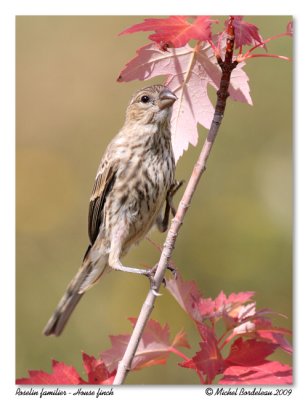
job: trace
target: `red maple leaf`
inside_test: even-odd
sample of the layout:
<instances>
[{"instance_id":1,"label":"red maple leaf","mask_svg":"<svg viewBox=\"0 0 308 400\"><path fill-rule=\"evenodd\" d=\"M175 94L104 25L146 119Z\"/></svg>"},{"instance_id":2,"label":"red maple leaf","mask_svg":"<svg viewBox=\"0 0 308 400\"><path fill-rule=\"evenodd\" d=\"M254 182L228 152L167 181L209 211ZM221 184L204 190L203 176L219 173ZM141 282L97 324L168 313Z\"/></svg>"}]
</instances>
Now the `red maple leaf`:
<instances>
[{"instance_id":1,"label":"red maple leaf","mask_svg":"<svg viewBox=\"0 0 308 400\"><path fill-rule=\"evenodd\" d=\"M238 313L233 316L229 314L229 324L226 325L230 328L233 328L229 336L225 340L224 344L229 343L235 336L245 336L251 337L276 344L283 350L288 353L292 353L292 347L284 335L291 335L291 331L284 328L273 326L272 322L265 316L269 314L277 314L281 316L281 314L275 313L268 309L263 309L256 311L255 303L252 303L245 306L241 306ZM226 321L226 316L223 316L224 320Z\"/></svg>"},{"instance_id":2,"label":"red maple leaf","mask_svg":"<svg viewBox=\"0 0 308 400\"><path fill-rule=\"evenodd\" d=\"M211 39L211 24L219 21L211 20L209 16L199 16L194 18L192 22L188 22L191 17L183 16L171 16L167 18L151 18L145 19L143 23L136 24L126 29L119 34L119 35L144 31L154 31L155 33L150 35L149 39L159 44L162 49L166 49L168 47L181 47L187 44L192 39L204 41Z\"/></svg>"},{"instance_id":3,"label":"red maple leaf","mask_svg":"<svg viewBox=\"0 0 308 400\"><path fill-rule=\"evenodd\" d=\"M209 350L207 345L201 342L200 344L201 350L197 352L195 356L190 360L179 363L181 367L193 369L197 370L207 376L208 383L212 382L216 375L223 373L225 369L225 363L220 354L215 351L217 349L213 348Z\"/></svg>"},{"instance_id":4,"label":"red maple leaf","mask_svg":"<svg viewBox=\"0 0 308 400\"><path fill-rule=\"evenodd\" d=\"M166 281L166 287L175 299L184 310L193 320L198 321L203 321L201 315L199 311L198 304L201 298L201 294L198 289L196 283L193 281L184 281L180 274L177 274L177 279L171 279Z\"/></svg>"},{"instance_id":5,"label":"red maple leaf","mask_svg":"<svg viewBox=\"0 0 308 400\"><path fill-rule=\"evenodd\" d=\"M132 369L136 370L153 365L161 364L165 364L167 359L171 352L176 352L176 347L190 347L187 341L185 333L182 331L177 334L171 343L170 338L169 327L166 323L163 327L156 321L151 319L147 323L132 363ZM101 357L104 361L108 369L111 370L117 367L118 362L122 359L128 343L130 339L130 334L124 335L110 336L112 347L108 350L101 353ZM136 324L136 318L129 318L133 326Z\"/></svg>"},{"instance_id":6,"label":"red maple leaf","mask_svg":"<svg viewBox=\"0 0 308 400\"><path fill-rule=\"evenodd\" d=\"M270 328L266 329L262 329L258 328L256 329L256 333L257 337L261 338L270 342L273 343L277 344L281 349L290 354L293 352L293 349L289 342L285 337L286 334L290 335L291 333L289 330L282 328L275 327L271 326Z\"/></svg>"},{"instance_id":7,"label":"red maple leaf","mask_svg":"<svg viewBox=\"0 0 308 400\"><path fill-rule=\"evenodd\" d=\"M242 305L254 296L254 292L249 291L245 292L233 293L227 296L221 291L219 295L213 300L209 298L200 298L198 305L199 311L203 319L223 317L227 320L224 322L228 322L228 318L230 317L234 319L239 317L240 314L243 314L244 310L250 309L252 305L244 306Z\"/></svg>"},{"instance_id":8,"label":"red maple leaf","mask_svg":"<svg viewBox=\"0 0 308 400\"><path fill-rule=\"evenodd\" d=\"M243 20L243 16L233 16L233 24L235 40L235 48L239 48L245 45L250 45L254 46L258 44L262 44L263 40L261 36L258 31L259 31L258 27L255 25L247 22ZM225 21L225 26L228 26L229 19Z\"/></svg>"},{"instance_id":9,"label":"red maple leaf","mask_svg":"<svg viewBox=\"0 0 308 400\"><path fill-rule=\"evenodd\" d=\"M279 346L281 349L290 354L293 352L292 347L288 341L285 336L287 335L291 335L291 331L285 328L273 326L272 322L268 319L263 317L259 317L259 313L257 312L254 317L250 322L249 320L249 326L246 326L246 332L242 332L242 334L253 334L256 338L273 343ZM236 334L240 334L241 326L234 329Z\"/></svg>"},{"instance_id":10,"label":"red maple leaf","mask_svg":"<svg viewBox=\"0 0 308 400\"><path fill-rule=\"evenodd\" d=\"M82 384L93 384L91 385L99 384L112 385L113 381L117 370L113 370L110 374L104 362L100 359L96 359L95 357L87 355L86 353L83 353L83 362L84 368L88 376L88 381L83 381Z\"/></svg>"},{"instance_id":11,"label":"red maple leaf","mask_svg":"<svg viewBox=\"0 0 308 400\"><path fill-rule=\"evenodd\" d=\"M229 355L226 359L226 363L229 365L239 365L243 366L246 365L253 366L257 365L262 364L266 361L265 359L276 350L279 346L273 343L269 343L265 341L258 341L255 339L244 340L241 336L232 344Z\"/></svg>"},{"instance_id":12,"label":"red maple leaf","mask_svg":"<svg viewBox=\"0 0 308 400\"><path fill-rule=\"evenodd\" d=\"M29 378L21 378L16 380L16 384L27 385L71 385L88 384L92 385L97 384L104 385L102 384L108 385L112 384L115 376L115 370L110 373L107 369L103 361L95 359L95 357L89 356L83 352L83 362L84 368L88 376L88 380L86 381L82 378L80 376L74 367L66 365L65 363L52 360L52 372L48 373L43 371L29 371Z\"/></svg>"},{"instance_id":13,"label":"red maple leaf","mask_svg":"<svg viewBox=\"0 0 308 400\"><path fill-rule=\"evenodd\" d=\"M207 381L211 382L217 374L221 374L225 368L225 362L218 347L218 342L215 334L212 328L210 328L205 325L198 323L198 328L203 340L199 345L200 345L201 350L196 353L195 356L190 359L179 364L181 366L185 368L189 368L194 369L202 373L207 376Z\"/></svg>"},{"instance_id":14,"label":"red maple leaf","mask_svg":"<svg viewBox=\"0 0 308 400\"><path fill-rule=\"evenodd\" d=\"M239 385L246 375L262 384L262 375L260 371L267 371L263 383L274 383L282 379L278 368L277 373L270 373L267 365L271 362L266 358L280 348L289 353L293 350L284 335L291 333L287 329L274 327L267 316L274 313L269 309L256 310L256 302L246 303L252 300L254 292L247 292L233 293L227 296L222 292L214 299L202 297L195 283L191 281L185 282L178 273L177 279L171 279L167 281L167 288L186 312L190 315L195 322L202 340L199 351L190 359L186 360L179 365L183 367L193 369L198 373L201 383L204 383L202 376L206 377L205 383L212 383L216 375L224 373L228 370L228 378L236 384L236 376L231 375L232 367L236 367L235 371L239 371ZM219 339L215 333L216 325L219 320L223 320L225 324L225 330ZM228 356L224 357L222 351L226 345L237 337L231 346ZM282 370L291 371L289 366L281 366ZM289 372L285 381L289 381Z\"/></svg>"},{"instance_id":15,"label":"red maple leaf","mask_svg":"<svg viewBox=\"0 0 308 400\"><path fill-rule=\"evenodd\" d=\"M228 384L229 381L234 384L247 383L269 384L284 383L289 383L291 372L290 366L270 362L266 358L274 352L279 345L264 341L237 339L231 347L230 352L227 358L223 358L219 346L219 342L215 334L213 329L203 324L197 323L199 331L203 340L200 344L200 350L190 359L179 364L181 367L193 369L207 377L206 383L212 383L214 378L220 374L224 374L224 378L219 383ZM286 381L282 380L286 372Z\"/></svg>"},{"instance_id":16,"label":"red maple leaf","mask_svg":"<svg viewBox=\"0 0 308 400\"><path fill-rule=\"evenodd\" d=\"M199 123L209 129L213 116L214 108L208 95L208 86L212 86L216 91L220 85L221 71L211 46L203 42L191 47L187 45L180 48L171 49L167 52L162 50L155 44L150 44L137 49L137 56L128 63L121 72L118 81L145 80L158 76L166 76L165 84L177 95L178 100L174 103L171 123L172 143L176 160L180 157L190 144L196 145L198 140L198 133L197 124ZM242 69L245 64L241 62L232 73L229 90L230 96L233 100L238 100L249 104L253 104L249 94L248 77Z\"/></svg>"},{"instance_id":17,"label":"red maple leaf","mask_svg":"<svg viewBox=\"0 0 308 400\"><path fill-rule=\"evenodd\" d=\"M232 366L225 369L223 378L219 380L218 384L229 385L233 385L231 384L240 385L262 385L266 384L271 385L279 385L292 384L292 369L290 366L274 361L270 362L267 362L261 365L253 366L249 368L241 366Z\"/></svg>"},{"instance_id":18,"label":"red maple leaf","mask_svg":"<svg viewBox=\"0 0 308 400\"><path fill-rule=\"evenodd\" d=\"M30 370L28 378L21 378L16 380L16 384L27 385L77 385L81 383L81 379L78 373L74 367L66 365L65 363L52 360L52 372L50 374L40 370L36 371Z\"/></svg>"},{"instance_id":19,"label":"red maple leaf","mask_svg":"<svg viewBox=\"0 0 308 400\"><path fill-rule=\"evenodd\" d=\"M233 325L238 325L237 321L239 317L244 318L247 314L247 309L249 310L255 303L245 306L243 304L250 300L254 296L254 292L249 291L245 292L233 293L228 296L226 296L222 291L214 300L210 298L203 298L194 281L184 281L179 273L176 279L167 280L166 287L184 310L196 321L202 322L206 319L216 319L221 317L228 318L229 316L234 319Z\"/></svg>"}]
</instances>

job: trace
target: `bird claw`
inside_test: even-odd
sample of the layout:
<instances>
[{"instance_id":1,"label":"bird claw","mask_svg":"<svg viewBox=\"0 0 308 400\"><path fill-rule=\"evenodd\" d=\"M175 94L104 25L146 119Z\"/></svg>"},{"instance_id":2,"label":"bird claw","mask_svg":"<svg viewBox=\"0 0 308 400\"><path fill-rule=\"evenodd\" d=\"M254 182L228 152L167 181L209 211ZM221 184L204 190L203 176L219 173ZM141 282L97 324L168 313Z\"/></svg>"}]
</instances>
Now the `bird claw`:
<instances>
[{"instance_id":1,"label":"bird claw","mask_svg":"<svg viewBox=\"0 0 308 400\"><path fill-rule=\"evenodd\" d=\"M157 287L156 283L154 279L154 276L156 272L158 265L156 264L155 266L145 272L147 273L143 274L150 280L150 286L153 294L157 297L162 295L161 293L157 292ZM168 264L167 268L172 274L175 280L176 278L177 280L177 272L176 268ZM165 276L162 280L162 284L166 287L166 281Z\"/></svg>"},{"instance_id":2,"label":"bird claw","mask_svg":"<svg viewBox=\"0 0 308 400\"><path fill-rule=\"evenodd\" d=\"M170 189L167 195L167 202L171 210L173 216L177 215L176 214L176 209L173 204L173 197L183 184L186 181L182 180L180 181L175 181L171 188Z\"/></svg>"},{"instance_id":3,"label":"bird claw","mask_svg":"<svg viewBox=\"0 0 308 400\"><path fill-rule=\"evenodd\" d=\"M169 264L168 265L167 269L171 272L174 279L177 279L178 276L177 269Z\"/></svg>"}]
</instances>

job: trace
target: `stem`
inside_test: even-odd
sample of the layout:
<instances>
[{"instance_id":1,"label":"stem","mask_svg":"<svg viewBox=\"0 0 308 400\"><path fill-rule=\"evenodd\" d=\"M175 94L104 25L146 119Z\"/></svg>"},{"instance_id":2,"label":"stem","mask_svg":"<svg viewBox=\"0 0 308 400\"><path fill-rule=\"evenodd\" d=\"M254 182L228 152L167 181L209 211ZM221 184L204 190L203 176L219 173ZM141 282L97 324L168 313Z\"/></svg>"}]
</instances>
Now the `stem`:
<instances>
[{"instance_id":1,"label":"stem","mask_svg":"<svg viewBox=\"0 0 308 400\"><path fill-rule=\"evenodd\" d=\"M267 43L271 41L285 36L289 36L290 35L286 32L284 32L273 36L269 38L268 38L261 43L259 43L247 51L247 53L251 53L253 51L257 48L261 46L263 46Z\"/></svg>"},{"instance_id":2,"label":"stem","mask_svg":"<svg viewBox=\"0 0 308 400\"><path fill-rule=\"evenodd\" d=\"M229 329L225 332L224 333L219 339L217 343L217 345L220 351L224 348L224 346L228 343L227 340L230 336L228 336L229 334L233 329L234 328L231 328ZM223 339L223 343L222 341Z\"/></svg>"},{"instance_id":3,"label":"stem","mask_svg":"<svg viewBox=\"0 0 308 400\"><path fill-rule=\"evenodd\" d=\"M291 58L284 56L272 54L267 53L265 54L256 54L244 55L241 60L245 60L250 58L265 57L277 58L282 59L287 61L291 61Z\"/></svg>"},{"instance_id":4,"label":"stem","mask_svg":"<svg viewBox=\"0 0 308 400\"><path fill-rule=\"evenodd\" d=\"M190 361L190 358L188 357L177 349L171 346L170 351L171 352L177 355L182 358L186 361ZM203 377L201 372L196 368L195 370L198 375L199 379L201 384L205 384L205 381Z\"/></svg>"},{"instance_id":5,"label":"stem","mask_svg":"<svg viewBox=\"0 0 308 400\"><path fill-rule=\"evenodd\" d=\"M286 36L290 36L291 35L286 32L280 34L278 34L271 37L265 40L261 43L256 44L255 46L251 48L246 52L244 56L241 57L242 60L250 58L252 58L251 53L256 49L260 47L273 40ZM275 55L271 55L272 58ZM283 59L288 59L287 57ZM253 56L257 56L259 55L255 55Z\"/></svg>"},{"instance_id":6,"label":"stem","mask_svg":"<svg viewBox=\"0 0 308 400\"><path fill-rule=\"evenodd\" d=\"M231 73L238 63L232 61L234 42L234 32L232 22L232 16L229 20L225 62L218 56L217 60L222 70L222 75L219 89L217 92L217 100L214 115L211 126L198 159L194 167L185 191L179 205L175 216L171 223L161 254L154 278L156 289L158 291L161 284L175 245L176 239L181 226L203 172L205 171L208 159L223 118L227 98L229 95L228 90ZM123 357L119 363L116 376L115 375L114 385L123 383L131 367L132 361L137 350L143 331L153 309L156 297L152 290L150 290L142 307L131 337Z\"/></svg>"}]
</instances>

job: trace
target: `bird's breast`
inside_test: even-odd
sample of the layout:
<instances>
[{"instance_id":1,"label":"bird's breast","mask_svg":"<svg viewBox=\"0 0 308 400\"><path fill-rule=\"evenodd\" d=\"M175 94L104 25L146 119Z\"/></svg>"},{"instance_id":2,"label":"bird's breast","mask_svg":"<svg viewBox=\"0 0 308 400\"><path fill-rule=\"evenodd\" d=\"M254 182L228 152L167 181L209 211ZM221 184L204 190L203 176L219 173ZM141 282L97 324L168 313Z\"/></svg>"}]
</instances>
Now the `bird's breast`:
<instances>
[{"instance_id":1,"label":"bird's breast","mask_svg":"<svg viewBox=\"0 0 308 400\"><path fill-rule=\"evenodd\" d=\"M174 180L174 162L171 154L166 154L162 156L158 154L150 154L146 157L132 157L124 164L120 165L110 198L108 200L108 205L107 209L110 210L110 218L106 219L110 221L112 227L123 221L129 233L128 238L129 242L137 242L142 239L151 228L155 222L159 214L166 199L167 192Z\"/></svg>"}]
</instances>

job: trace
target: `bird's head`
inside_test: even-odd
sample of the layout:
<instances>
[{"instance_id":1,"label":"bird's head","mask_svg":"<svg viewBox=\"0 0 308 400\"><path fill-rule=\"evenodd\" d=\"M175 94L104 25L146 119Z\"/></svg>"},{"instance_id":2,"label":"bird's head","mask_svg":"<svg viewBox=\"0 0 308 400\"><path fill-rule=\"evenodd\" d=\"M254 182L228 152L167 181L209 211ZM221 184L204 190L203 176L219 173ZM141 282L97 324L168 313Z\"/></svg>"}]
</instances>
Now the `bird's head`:
<instances>
[{"instance_id":1,"label":"bird's head","mask_svg":"<svg viewBox=\"0 0 308 400\"><path fill-rule=\"evenodd\" d=\"M126 118L126 122L138 122L144 124L152 124L163 123L170 120L173 104L177 99L176 95L167 87L162 85L153 85L137 91L133 96L127 109Z\"/></svg>"}]
</instances>

